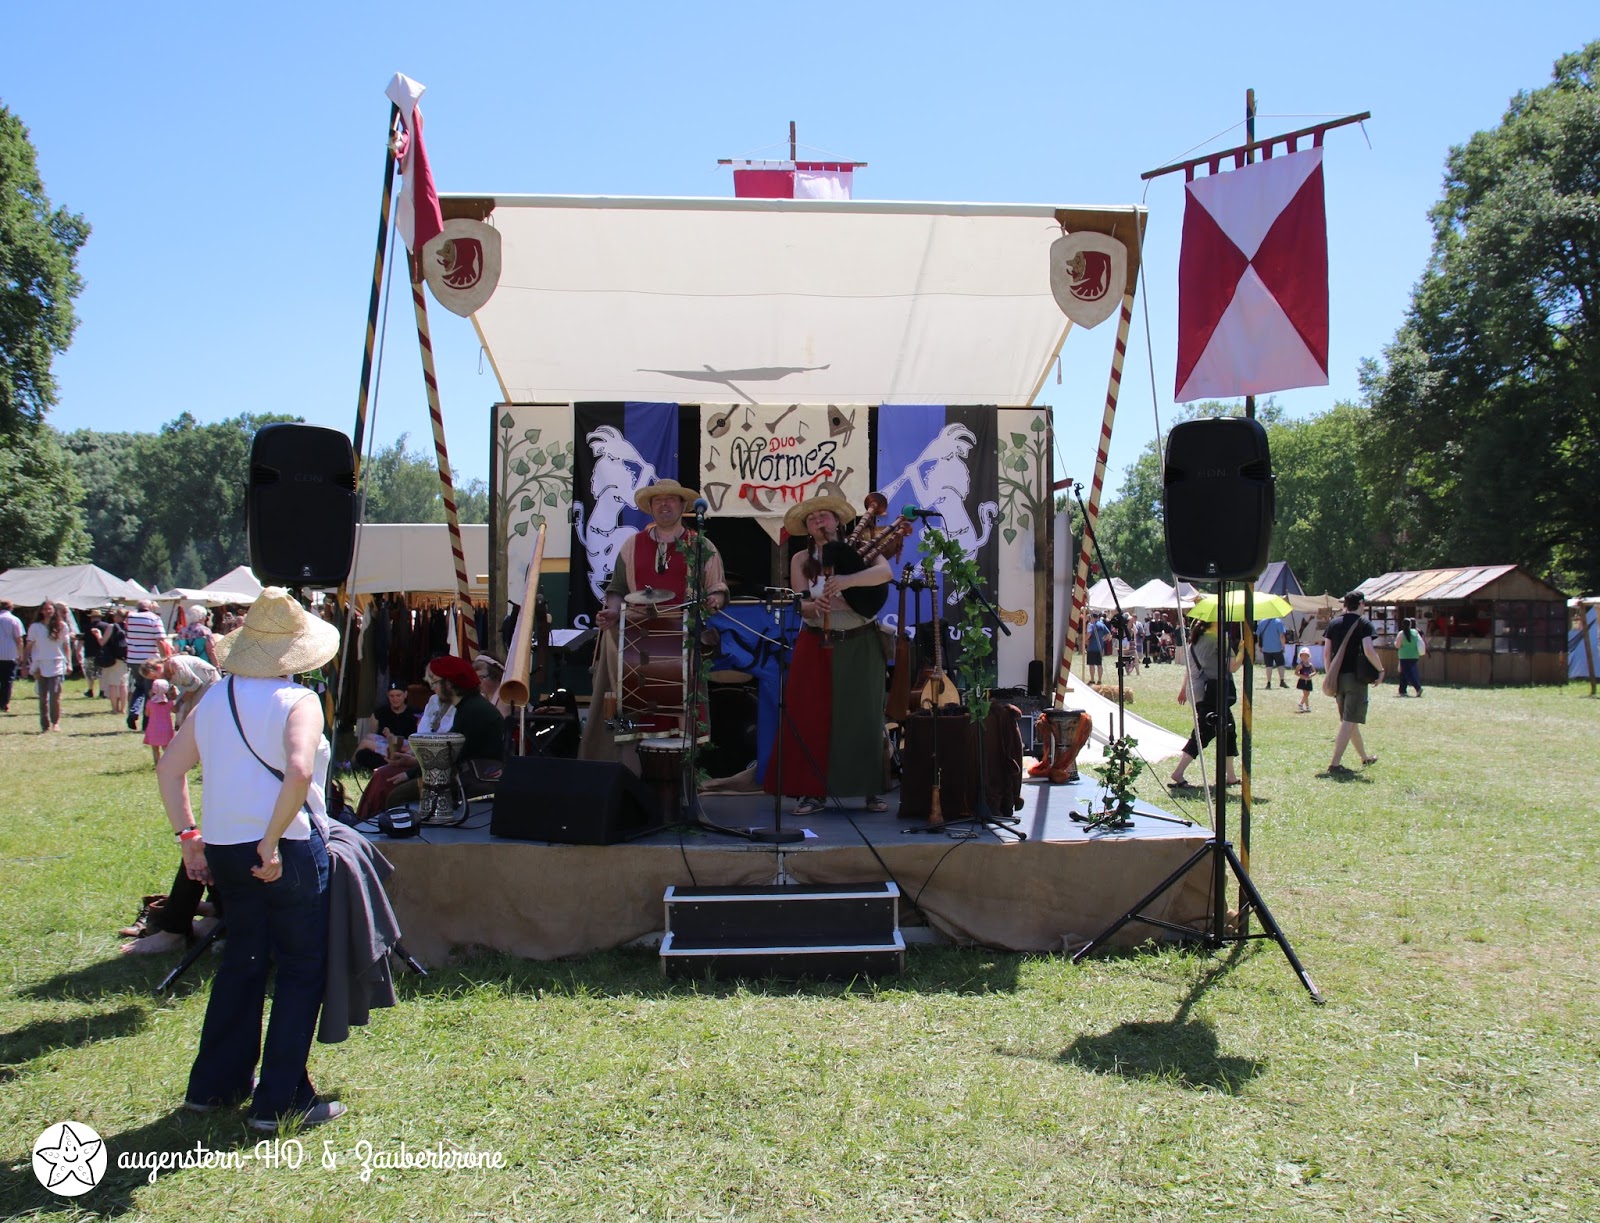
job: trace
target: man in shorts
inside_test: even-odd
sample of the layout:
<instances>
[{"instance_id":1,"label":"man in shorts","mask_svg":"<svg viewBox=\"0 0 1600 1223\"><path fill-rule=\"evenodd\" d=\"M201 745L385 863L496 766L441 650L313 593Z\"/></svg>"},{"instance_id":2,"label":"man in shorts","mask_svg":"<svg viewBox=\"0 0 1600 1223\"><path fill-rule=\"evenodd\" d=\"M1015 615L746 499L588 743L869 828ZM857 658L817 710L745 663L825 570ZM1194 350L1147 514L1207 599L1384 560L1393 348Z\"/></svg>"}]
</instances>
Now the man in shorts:
<instances>
[{"instance_id":1,"label":"man in shorts","mask_svg":"<svg viewBox=\"0 0 1600 1223\"><path fill-rule=\"evenodd\" d=\"M1278 686L1286 689L1285 646L1285 626L1279 617L1270 617L1259 622L1256 627L1256 634L1263 654L1266 688L1272 688L1272 672L1275 667L1278 673Z\"/></svg>"},{"instance_id":2,"label":"man in shorts","mask_svg":"<svg viewBox=\"0 0 1600 1223\"><path fill-rule=\"evenodd\" d=\"M1112 637L1112 633L1102 614L1097 612L1093 616L1086 632L1085 653L1085 677L1090 684L1103 684L1103 658L1105 649Z\"/></svg>"},{"instance_id":3,"label":"man in shorts","mask_svg":"<svg viewBox=\"0 0 1600 1223\"><path fill-rule=\"evenodd\" d=\"M1359 613L1364 599L1359 592L1351 592L1344 597L1345 613L1329 624L1323 641L1324 657L1330 666L1342 642L1351 634L1343 656L1339 661L1337 702L1340 715L1340 723L1328 772L1331 777L1347 776L1354 772L1340 763L1346 747L1353 744L1364 766L1375 764L1378 758L1367 754L1361 732L1367 716L1369 687L1382 681L1384 670L1374 644L1374 631L1370 623ZM1360 663L1363 656L1370 664L1373 677L1363 677Z\"/></svg>"}]
</instances>

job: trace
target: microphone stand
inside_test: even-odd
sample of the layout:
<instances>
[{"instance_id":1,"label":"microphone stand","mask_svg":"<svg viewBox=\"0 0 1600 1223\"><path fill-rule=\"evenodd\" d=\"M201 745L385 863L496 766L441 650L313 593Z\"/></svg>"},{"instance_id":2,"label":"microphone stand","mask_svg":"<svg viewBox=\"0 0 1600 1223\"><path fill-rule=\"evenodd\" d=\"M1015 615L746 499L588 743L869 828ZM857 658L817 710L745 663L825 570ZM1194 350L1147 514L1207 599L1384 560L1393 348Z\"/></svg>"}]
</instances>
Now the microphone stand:
<instances>
[{"instance_id":1,"label":"microphone stand","mask_svg":"<svg viewBox=\"0 0 1600 1223\"><path fill-rule=\"evenodd\" d=\"M783 630L781 605L770 597L777 592L769 588L767 606L778 628L781 644L778 660L779 673L776 747L768 768L774 769L777 781L773 789L773 827L766 829L750 829L749 834L750 840L771 844L788 844L805 840L804 830L783 828L783 792L782 788L785 734L787 718L786 689L792 645ZM797 623L800 619L801 592L791 590L793 610Z\"/></svg>"},{"instance_id":2,"label":"microphone stand","mask_svg":"<svg viewBox=\"0 0 1600 1223\"><path fill-rule=\"evenodd\" d=\"M682 720L687 746L680 778L680 806L685 824L710 832L753 840L748 831L712 823L705 814L699 799L697 780L697 760L700 729L701 685L700 648L705 623L704 610L704 502L696 502L694 509L694 544L690 561L692 571L686 582L686 590L692 597L686 623L685 658L685 702Z\"/></svg>"}]
</instances>

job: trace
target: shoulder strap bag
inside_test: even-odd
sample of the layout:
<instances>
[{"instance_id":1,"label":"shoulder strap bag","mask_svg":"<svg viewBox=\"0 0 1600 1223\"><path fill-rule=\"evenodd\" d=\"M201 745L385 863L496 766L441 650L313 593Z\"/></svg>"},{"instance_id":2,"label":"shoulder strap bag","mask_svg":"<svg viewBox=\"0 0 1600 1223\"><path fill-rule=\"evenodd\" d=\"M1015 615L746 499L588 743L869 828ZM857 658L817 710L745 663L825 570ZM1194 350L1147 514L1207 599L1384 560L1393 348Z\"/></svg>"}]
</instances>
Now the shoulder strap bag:
<instances>
[{"instance_id":1,"label":"shoulder strap bag","mask_svg":"<svg viewBox=\"0 0 1600 1223\"><path fill-rule=\"evenodd\" d=\"M1327 665L1322 681L1322 691L1325 696L1335 698L1338 694L1338 674L1350 640L1353 635L1354 625L1352 624L1346 630L1332 660Z\"/></svg>"},{"instance_id":2,"label":"shoulder strap bag","mask_svg":"<svg viewBox=\"0 0 1600 1223\"><path fill-rule=\"evenodd\" d=\"M230 709L235 726L245 746L261 765L281 783L285 780L285 774L264 760L249 741L238 713L234 689L234 676L229 676L227 690ZM303 802L302 808L315 825L316 817L307 800Z\"/></svg>"}]
</instances>

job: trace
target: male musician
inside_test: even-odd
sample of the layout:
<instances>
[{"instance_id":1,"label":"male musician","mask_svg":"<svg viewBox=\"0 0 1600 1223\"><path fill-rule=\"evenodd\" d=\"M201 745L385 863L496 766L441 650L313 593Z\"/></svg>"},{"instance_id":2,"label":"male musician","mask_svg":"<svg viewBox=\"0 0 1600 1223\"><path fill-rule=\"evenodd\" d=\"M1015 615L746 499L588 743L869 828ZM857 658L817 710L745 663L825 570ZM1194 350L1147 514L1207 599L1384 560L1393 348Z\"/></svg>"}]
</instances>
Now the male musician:
<instances>
[{"instance_id":1,"label":"male musician","mask_svg":"<svg viewBox=\"0 0 1600 1223\"><path fill-rule=\"evenodd\" d=\"M606 693L615 691L619 642L617 628L625 612L624 596L647 588L666 593L662 602L670 607L687 603L690 594L689 553L696 545L695 533L687 530L682 521L685 508L701 496L697 490L684 487L674 479L660 479L636 491L635 504L654 518L649 526L625 539L618 551L616 565L607 584L605 606L596 616L596 627L603 631L596 648L591 703L579 750L579 759L615 760L622 757L601 707ZM698 586L708 615L722 608L729 598L721 557L709 540L702 540L704 560Z\"/></svg>"}]
</instances>

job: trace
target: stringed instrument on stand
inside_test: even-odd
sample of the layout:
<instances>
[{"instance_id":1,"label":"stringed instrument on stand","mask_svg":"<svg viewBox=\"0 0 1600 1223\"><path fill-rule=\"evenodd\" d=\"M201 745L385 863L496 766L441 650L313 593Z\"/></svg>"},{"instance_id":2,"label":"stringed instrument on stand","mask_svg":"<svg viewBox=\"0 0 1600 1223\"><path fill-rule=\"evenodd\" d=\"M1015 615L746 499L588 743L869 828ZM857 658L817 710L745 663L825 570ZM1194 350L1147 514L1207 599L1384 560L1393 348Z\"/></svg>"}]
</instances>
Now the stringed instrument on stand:
<instances>
[{"instance_id":1,"label":"stringed instrument on stand","mask_svg":"<svg viewBox=\"0 0 1600 1223\"><path fill-rule=\"evenodd\" d=\"M907 618L907 591L914 586L920 591L920 579L916 578L914 566L907 564L897 584L899 588L897 623L893 676L885 704L885 721L902 724L910 714L911 684L912 677L911 644Z\"/></svg>"},{"instance_id":2,"label":"stringed instrument on stand","mask_svg":"<svg viewBox=\"0 0 1600 1223\"><path fill-rule=\"evenodd\" d=\"M932 618L933 634L933 663L919 678L920 693L918 699L918 708L937 710L947 704L961 704L961 696L954 683L944 671L942 645L944 633L942 617L938 614L939 600L939 587L932 571L925 571L925 580L932 593L934 614Z\"/></svg>"}]
</instances>

